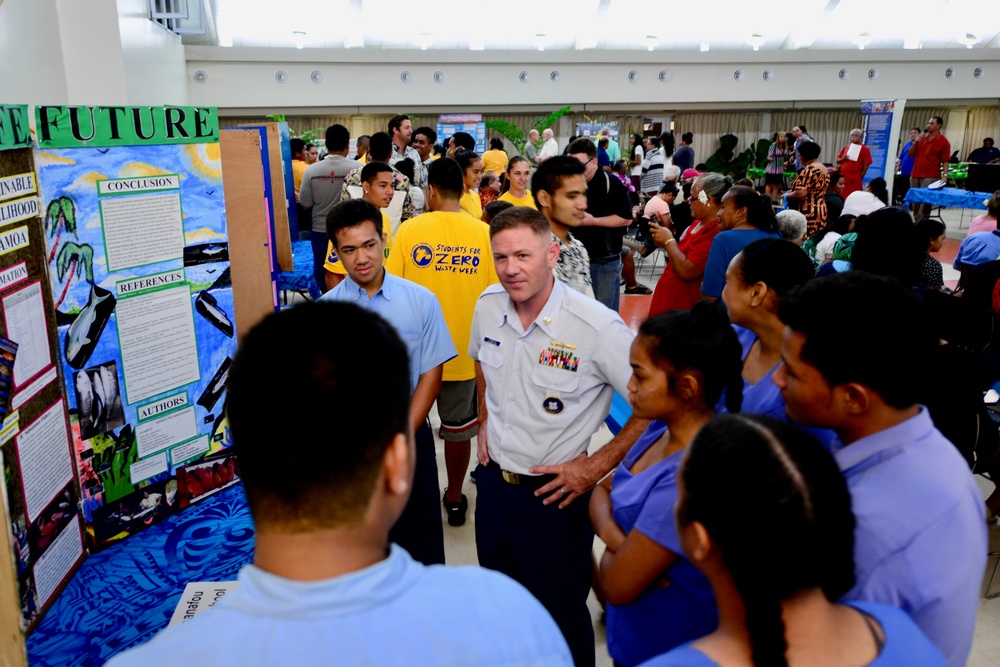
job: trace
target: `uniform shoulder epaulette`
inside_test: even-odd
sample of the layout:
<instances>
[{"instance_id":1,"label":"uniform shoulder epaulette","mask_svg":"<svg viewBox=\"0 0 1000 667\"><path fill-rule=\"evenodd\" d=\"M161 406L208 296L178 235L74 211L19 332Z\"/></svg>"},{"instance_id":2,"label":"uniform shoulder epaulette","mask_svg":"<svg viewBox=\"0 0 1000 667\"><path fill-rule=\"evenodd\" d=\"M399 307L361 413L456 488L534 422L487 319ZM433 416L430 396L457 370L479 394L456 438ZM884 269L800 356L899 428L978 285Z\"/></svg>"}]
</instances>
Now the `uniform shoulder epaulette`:
<instances>
[{"instance_id":1,"label":"uniform shoulder epaulette","mask_svg":"<svg viewBox=\"0 0 1000 667\"><path fill-rule=\"evenodd\" d=\"M600 331L607 327L615 318L614 313L593 298L584 295L568 288L564 297L563 308L596 331Z\"/></svg>"},{"instance_id":2,"label":"uniform shoulder epaulette","mask_svg":"<svg viewBox=\"0 0 1000 667\"><path fill-rule=\"evenodd\" d=\"M501 283L494 283L486 288L480 296L478 300L483 300L488 298L492 298L499 294L506 298L507 294Z\"/></svg>"}]
</instances>

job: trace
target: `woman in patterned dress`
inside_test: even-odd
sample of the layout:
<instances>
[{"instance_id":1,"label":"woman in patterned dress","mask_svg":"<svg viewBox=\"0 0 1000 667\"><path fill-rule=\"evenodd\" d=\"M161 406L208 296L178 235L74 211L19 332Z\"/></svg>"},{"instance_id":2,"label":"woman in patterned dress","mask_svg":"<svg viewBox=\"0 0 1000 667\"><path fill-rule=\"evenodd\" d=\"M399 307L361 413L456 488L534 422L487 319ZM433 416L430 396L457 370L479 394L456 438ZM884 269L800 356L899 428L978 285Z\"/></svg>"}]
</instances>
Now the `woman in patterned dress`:
<instances>
[{"instance_id":1,"label":"woman in patterned dress","mask_svg":"<svg viewBox=\"0 0 1000 667\"><path fill-rule=\"evenodd\" d=\"M827 224L827 210L825 198L829 182L829 173L827 168L818 160L821 150L820 145L810 141L800 145L799 154L804 166L792 184L792 188L787 194L788 200L798 202L798 209L807 218L807 235L811 236Z\"/></svg>"}]
</instances>

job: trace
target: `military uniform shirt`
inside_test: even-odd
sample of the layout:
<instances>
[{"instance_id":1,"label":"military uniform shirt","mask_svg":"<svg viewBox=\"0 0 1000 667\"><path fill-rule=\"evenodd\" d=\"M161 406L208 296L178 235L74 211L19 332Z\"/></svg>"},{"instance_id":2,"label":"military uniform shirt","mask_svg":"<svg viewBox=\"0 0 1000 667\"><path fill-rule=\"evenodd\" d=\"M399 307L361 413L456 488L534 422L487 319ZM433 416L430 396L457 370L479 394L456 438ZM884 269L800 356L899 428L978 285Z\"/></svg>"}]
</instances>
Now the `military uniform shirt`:
<instances>
[{"instance_id":1,"label":"military uniform shirt","mask_svg":"<svg viewBox=\"0 0 1000 667\"><path fill-rule=\"evenodd\" d=\"M469 355L480 362L486 382L489 456L505 470L524 474L534 466L566 463L586 451L591 437L607 416L614 391L627 395L630 376L629 351L634 336L617 313L555 279L551 295L536 320L525 332L511 300L501 285L489 286L477 302L470 339Z\"/></svg>"}]
</instances>

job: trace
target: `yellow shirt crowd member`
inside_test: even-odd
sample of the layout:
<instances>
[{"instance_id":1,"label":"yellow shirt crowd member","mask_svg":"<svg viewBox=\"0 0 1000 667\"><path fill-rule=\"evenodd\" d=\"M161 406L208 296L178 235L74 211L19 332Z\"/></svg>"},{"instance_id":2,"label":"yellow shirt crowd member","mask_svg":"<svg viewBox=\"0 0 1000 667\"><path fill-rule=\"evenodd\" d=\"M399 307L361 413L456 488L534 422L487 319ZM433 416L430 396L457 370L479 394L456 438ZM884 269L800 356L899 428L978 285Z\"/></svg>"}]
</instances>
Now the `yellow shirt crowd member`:
<instances>
[{"instance_id":1,"label":"yellow shirt crowd member","mask_svg":"<svg viewBox=\"0 0 1000 667\"><path fill-rule=\"evenodd\" d=\"M302 160L298 160L292 159L293 178L295 199L298 203L299 193L304 174L308 166L306 162Z\"/></svg>"},{"instance_id":2,"label":"yellow shirt crowd member","mask_svg":"<svg viewBox=\"0 0 1000 667\"><path fill-rule=\"evenodd\" d=\"M485 152L481 157L483 164L484 173L490 171L498 175L498 176L506 171L509 158L505 151L497 149L492 149Z\"/></svg>"},{"instance_id":3,"label":"yellow shirt crowd member","mask_svg":"<svg viewBox=\"0 0 1000 667\"><path fill-rule=\"evenodd\" d=\"M451 336L459 355L444 364L442 381L463 381L475 378L474 362L467 354L475 305L485 288L498 282L491 249L488 226L464 212L435 211L416 216L401 226L397 231L390 254L385 264L387 271L428 288L438 297Z\"/></svg>"},{"instance_id":4,"label":"yellow shirt crowd member","mask_svg":"<svg viewBox=\"0 0 1000 667\"><path fill-rule=\"evenodd\" d=\"M481 220L482 216L482 204L478 193L468 190L462 196L459 203L461 208L477 220Z\"/></svg>"},{"instance_id":5,"label":"yellow shirt crowd member","mask_svg":"<svg viewBox=\"0 0 1000 667\"><path fill-rule=\"evenodd\" d=\"M502 201L508 202L515 206L525 206L537 210L537 208L532 194L530 190L526 190L526 195L522 198L518 198L513 195L511 191L509 191L501 195L498 199Z\"/></svg>"},{"instance_id":6,"label":"yellow shirt crowd member","mask_svg":"<svg viewBox=\"0 0 1000 667\"><path fill-rule=\"evenodd\" d=\"M347 271L339 259L331 241L328 240L328 250L326 259L323 267L329 272L342 275L347 275ZM384 250L384 258L388 258L392 242L390 222L385 210L381 210L383 230L386 236L386 244Z\"/></svg>"}]
</instances>

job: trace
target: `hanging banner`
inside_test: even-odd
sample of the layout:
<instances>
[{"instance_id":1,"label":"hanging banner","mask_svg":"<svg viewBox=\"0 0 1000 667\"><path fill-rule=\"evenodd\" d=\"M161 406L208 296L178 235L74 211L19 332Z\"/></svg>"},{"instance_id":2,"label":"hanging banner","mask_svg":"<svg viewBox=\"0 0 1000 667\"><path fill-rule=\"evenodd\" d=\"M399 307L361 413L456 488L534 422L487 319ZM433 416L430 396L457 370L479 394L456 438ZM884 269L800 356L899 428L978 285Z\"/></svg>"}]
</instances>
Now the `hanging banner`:
<instances>
[{"instance_id":1,"label":"hanging banner","mask_svg":"<svg viewBox=\"0 0 1000 667\"><path fill-rule=\"evenodd\" d=\"M872 163L862 181L866 185L875 178L880 177L885 173L887 161L894 161L894 156L890 148L890 139L895 100L865 100L861 102L863 143L870 151L872 158Z\"/></svg>"},{"instance_id":2,"label":"hanging banner","mask_svg":"<svg viewBox=\"0 0 1000 667\"><path fill-rule=\"evenodd\" d=\"M218 141L219 133L217 109L201 107L172 107L38 106L35 111L39 147L44 148L103 147L149 145L205 143Z\"/></svg>"},{"instance_id":3,"label":"hanging banner","mask_svg":"<svg viewBox=\"0 0 1000 667\"><path fill-rule=\"evenodd\" d=\"M5 150L22 147L27 147L31 145L31 140L29 126L29 117L27 105L6 105L0 104L0 150Z\"/></svg>"}]
</instances>

